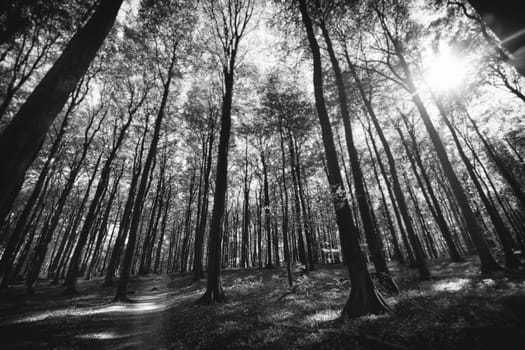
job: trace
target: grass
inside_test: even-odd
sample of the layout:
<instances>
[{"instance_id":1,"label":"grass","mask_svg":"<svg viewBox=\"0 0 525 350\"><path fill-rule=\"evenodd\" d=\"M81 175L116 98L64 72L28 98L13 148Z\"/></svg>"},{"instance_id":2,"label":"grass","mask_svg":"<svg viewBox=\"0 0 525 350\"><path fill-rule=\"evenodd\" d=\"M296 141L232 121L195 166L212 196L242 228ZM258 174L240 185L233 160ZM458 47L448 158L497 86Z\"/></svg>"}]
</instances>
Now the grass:
<instances>
[{"instance_id":1,"label":"grass","mask_svg":"<svg viewBox=\"0 0 525 350\"><path fill-rule=\"evenodd\" d=\"M111 303L114 288L101 288L102 280L83 281L80 285L80 294L73 297L60 296L60 287L46 287L47 282L41 281L36 296L24 298L22 286L16 286L0 294L0 334L3 349L58 348L96 348L236 349L246 348L267 349L407 349L523 349L525 345L525 280L523 276L502 274L480 275L474 258L462 263L454 263L444 260L431 263L433 280L418 283L416 271L392 264L392 271L401 290L399 295L383 293L394 312L390 315L368 316L345 322L336 321L350 289L344 267L340 265L323 265L308 274L295 273L293 293L287 290L285 269L260 270L254 269L223 271L223 285L229 302L210 306L196 305L196 301L205 289L205 282L191 283L191 274L178 274L171 276L145 276L131 280L133 304Z\"/></svg>"}]
</instances>

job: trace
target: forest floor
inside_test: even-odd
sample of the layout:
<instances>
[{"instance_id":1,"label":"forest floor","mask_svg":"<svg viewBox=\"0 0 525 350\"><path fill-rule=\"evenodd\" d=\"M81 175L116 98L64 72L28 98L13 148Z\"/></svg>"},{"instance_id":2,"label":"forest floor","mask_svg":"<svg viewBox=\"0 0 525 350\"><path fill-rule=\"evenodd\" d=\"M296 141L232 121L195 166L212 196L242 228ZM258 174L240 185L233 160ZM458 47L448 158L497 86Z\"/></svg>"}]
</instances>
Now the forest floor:
<instances>
[{"instance_id":1,"label":"forest floor","mask_svg":"<svg viewBox=\"0 0 525 350\"><path fill-rule=\"evenodd\" d=\"M82 348L137 349L237 349L241 348L274 349L340 349L525 349L525 277L501 273L481 275L474 257L462 264L440 259L431 263L432 281L418 282L416 271L392 264L392 271L401 290L399 296L383 292L394 313L380 316L367 316L347 322L336 321L347 297L350 285L343 265L322 265L304 276L298 269L294 274L295 289L289 293L286 283L285 269L223 270L223 281L228 302L210 306L196 305L196 301L205 289L205 282L191 283L191 274L135 277L130 284L131 296L136 302L132 304L112 303L114 288L101 288L102 280L81 281L79 295L63 297L59 286L48 286L48 281L40 281L36 296L23 297L23 285L17 285L0 293L0 349L56 348L61 349Z\"/></svg>"}]
</instances>

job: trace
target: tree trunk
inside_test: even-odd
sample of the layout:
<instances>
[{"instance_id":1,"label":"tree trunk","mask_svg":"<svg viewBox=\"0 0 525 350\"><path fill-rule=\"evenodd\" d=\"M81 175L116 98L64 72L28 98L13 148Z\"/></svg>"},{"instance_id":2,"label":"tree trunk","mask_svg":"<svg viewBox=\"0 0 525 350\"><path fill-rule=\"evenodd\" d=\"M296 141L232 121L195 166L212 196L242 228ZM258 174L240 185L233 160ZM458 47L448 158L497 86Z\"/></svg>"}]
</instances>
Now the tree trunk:
<instances>
[{"instance_id":1,"label":"tree trunk","mask_svg":"<svg viewBox=\"0 0 525 350\"><path fill-rule=\"evenodd\" d=\"M299 192L297 175L296 168L297 167L296 160L295 149L291 132L288 130L289 151L290 155L290 166L292 182L293 192L294 196L293 198L295 214L294 217L294 221L295 231L297 235L299 261L309 270L309 262L306 255L305 242L303 236L303 224L301 208L299 196Z\"/></svg>"},{"instance_id":2,"label":"tree trunk","mask_svg":"<svg viewBox=\"0 0 525 350\"><path fill-rule=\"evenodd\" d=\"M292 256L290 249L288 229L289 223L289 218L288 201L289 201L286 177L286 164L283 135L282 128L282 117L279 120L279 125L281 153L281 164L282 178L281 183L279 183L282 217L283 217L281 225L282 225L283 246L284 252L284 258L286 262L287 279L289 288L292 288L293 282L291 270Z\"/></svg>"},{"instance_id":3,"label":"tree trunk","mask_svg":"<svg viewBox=\"0 0 525 350\"><path fill-rule=\"evenodd\" d=\"M96 244L95 245L94 254L92 259L87 270L85 278L88 280L101 252L104 239L107 232L107 225L110 213L112 208L113 202L116 196L119 185L119 182L123 174L124 170L124 164L123 164L120 172L117 176L114 183L107 202L106 207L102 216L102 219ZM70 267L72 263L71 261Z\"/></svg>"},{"instance_id":4,"label":"tree trunk","mask_svg":"<svg viewBox=\"0 0 525 350\"><path fill-rule=\"evenodd\" d=\"M52 161L58 152L59 147L67 125L69 114L66 114L62 122L59 133L57 135L52 145L45 163L40 172L39 176L27 201L22 212L18 218L14 229L10 236L0 261L0 277L2 277L10 274L12 268L15 249L19 242L24 239L26 233L25 229L29 223L28 219L36 203L38 198L41 193L49 174L50 168L52 165Z\"/></svg>"},{"instance_id":5,"label":"tree trunk","mask_svg":"<svg viewBox=\"0 0 525 350\"><path fill-rule=\"evenodd\" d=\"M246 137L245 158L244 174L243 205L242 227L241 256L241 267L245 268L249 266L249 245L248 240L250 219L249 204L249 188L251 180L248 175L248 143Z\"/></svg>"},{"instance_id":6,"label":"tree trunk","mask_svg":"<svg viewBox=\"0 0 525 350\"><path fill-rule=\"evenodd\" d=\"M389 165L393 188L396 200L399 206L400 213L403 220L408 237L411 242L420 276L421 280L428 280L430 277L430 273L424 259L423 253L420 249L407 208L406 200L400 185L395 162L389 145L384 135L382 128L379 123L377 117L370 101L367 96L360 79L356 71L354 66L349 57L348 52L345 47L345 56L349 67L353 77L356 82L361 97L378 135L382 143L387 159Z\"/></svg>"},{"instance_id":7,"label":"tree trunk","mask_svg":"<svg viewBox=\"0 0 525 350\"><path fill-rule=\"evenodd\" d=\"M128 301L126 293L132 266L132 261L134 256L139 224L142 215L143 203L146 196L146 190L148 187L150 173L153 171L152 166L156 153L162 124L165 114L165 110L167 105L172 79L174 75L174 68L176 60L177 45L175 43L171 49L171 61L167 71L167 78L163 87L163 93L161 102L155 123L154 130L148 153L143 167L142 174L136 197L134 203L129 235L124 257L122 264L120 277L114 301Z\"/></svg>"},{"instance_id":8,"label":"tree trunk","mask_svg":"<svg viewBox=\"0 0 525 350\"><path fill-rule=\"evenodd\" d=\"M347 265L351 283L351 290L350 295L343 310L343 316L352 318L368 314L376 314L385 312L388 308L374 286L367 269L363 253L360 248L357 232L351 220L351 211L345 193L344 186L341 176L329 118L326 110L323 89L323 80L321 56L320 51L309 15L305 0L299 0L299 7L302 17L302 21L306 30L308 39L313 56L314 72L314 91L318 115L321 126L323 142L327 160L328 178L339 231L342 249L345 261Z\"/></svg>"},{"instance_id":9,"label":"tree trunk","mask_svg":"<svg viewBox=\"0 0 525 350\"><path fill-rule=\"evenodd\" d=\"M355 146L350 118L346 93L342 73L330 39L328 31L323 21L321 21L320 25L326 43L335 77L338 93L340 109L344 127L347 146L351 167L360 215L364 230L366 239L375 269L378 274L390 275L383 253L380 248L379 238L372 219L371 209L367 200L367 194L365 190L364 180L357 150Z\"/></svg>"},{"instance_id":10,"label":"tree trunk","mask_svg":"<svg viewBox=\"0 0 525 350\"><path fill-rule=\"evenodd\" d=\"M189 254L190 246L189 248L190 238L190 228L192 212L191 207L193 202L194 196L195 191L194 190L196 170L194 167L190 181L189 188L188 202L185 214L184 225L184 236L182 241L181 254L181 266L180 271L181 273L186 272L187 267L188 263Z\"/></svg>"},{"instance_id":11,"label":"tree trunk","mask_svg":"<svg viewBox=\"0 0 525 350\"><path fill-rule=\"evenodd\" d=\"M511 172L507 170L506 164L504 164L503 160L496 154L492 146L481 133L475 121L470 115L468 111L464 105L458 101L458 103L465 113L467 117L471 122L473 126L476 133L482 142L485 147L486 151L489 156L494 162L498 170L502 176L507 182L511 188L514 194L518 199L521 205L522 209L525 209L525 193L522 188L521 185L515 178Z\"/></svg>"},{"instance_id":12,"label":"tree trunk","mask_svg":"<svg viewBox=\"0 0 525 350\"><path fill-rule=\"evenodd\" d=\"M455 172L449 159L444 146L432 122L429 114L423 103L413 80L411 71L403 53L403 49L389 31L384 21L384 17L377 11L382 20L382 25L385 32L391 41L402 70L404 74L405 82L412 97L412 99L419 113L431 140L446 177L450 185L463 217L469 234L475 247L481 262L481 270L485 272L500 270L501 266L495 260L483 236L482 231L470 206L464 190Z\"/></svg>"},{"instance_id":13,"label":"tree trunk","mask_svg":"<svg viewBox=\"0 0 525 350\"><path fill-rule=\"evenodd\" d=\"M412 145L413 155L410 151L410 148L403 135L400 128L396 128L407 153L413 171L420 184L421 189L424 194L432 214L438 225L447 245L450 257L453 261L458 262L464 261L461 257L453 240L452 235L444 217L441 207L443 204L438 202L433 189L432 184L424 168L415 136L409 127L408 122L405 115L401 115L404 121L412 141ZM416 163L419 168L426 185L426 191L417 172Z\"/></svg>"},{"instance_id":14,"label":"tree trunk","mask_svg":"<svg viewBox=\"0 0 525 350\"><path fill-rule=\"evenodd\" d=\"M301 164L299 156L299 150L296 142L294 142L295 152L295 171L297 180L298 190L299 197L302 210L302 216L303 230L305 234L306 243L306 247L308 254L309 270L313 270L314 266L317 261L317 255L315 247L315 241L312 234L312 230L310 224L309 206L307 205L307 201L305 197L305 193L303 183L304 180L302 176L301 168Z\"/></svg>"},{"instance_id":15,"label":"tree trunk","mask_svg":"<svg viewBox=\"0 0 525 350\"><path fill-rule=\"evenodd\" d=\"M165 198L164 211L161 226L161 231L155 255L153 270L153 274L159 274L161 269L161 264L162 246L164 242L165 233L167 224L168 216L170 205L172 189L172 185L169 185L169 189Z\"/></svg>"},{"instance_id":16,"label":"tree trunk","mask_svg":"<svg viewBox=\"0 0 525 350\"><path fill-rule=\"evenodd\" d=\"M513 240L512 236L505 226L499 214L493 204L487 197L473 168L472 164L466 155L460 142L455 129L449 119L443 106L437 98L435 100L442 118L452 135L458 151L464 163L471 180L473 183L488 213L494 227L497 235L503 247L505 258L505 265L509 268L519 268L522 264L514 254L515 243Z\"/></svg>"},{"instance_id":17,"label":"tree trunk","mask_svg":"<svg viewBox=\"0 0 525 350\"><path fill-rule=\"evenodd\" d=\"M263 173L263 198L264 224L267 240L266 244L267 244L266 268L273 269L272 258L272 246L270 209L269 187L268 180L268 172L264 150L263 152L262 150L260 155Z\"/></svg>"},{"instance_id":18,"label":"tree trunk","mask_svg":"<svg viewBox=\"0 0 525 350\"><path fill-rule=\"evenodd\" d=\"M199 280L204 277L203 264L203 250L204 236L208 215L210 175L211 172L213 148L215 135L215 123L212 118L210 122L210 127L208 139L208 148L206 152L206 161L204 169L204 181L202 205L194 246L194 264L193 266L194 280Z\"/></svg>"},{"instance_id":19,"label":"tree trunk","mask_svg":"<svg viewBox=\"0 0 525 350\"><path fill-rule=\"evenodd\" d=\"M209 237L208 260L208 271L207 288L205 293L199 301L203 303L207 303L222 302L226 301L220 276L221 272L221 253L222 231L221 227L223 223L224 210L227 185L228 156L231 125L231 113L234 79L234 55L230 63L230 70L224 69L224 76L225 90L222 103L221 126L219 140L214 199L210 229Z\"/></svg>"},{"instance_id":20,"label":"tree trunk","mask_svg":"<svg viewBox=\"0 0 525 350\"><path fill-rule=\"evenodd\" d=\"M119 226L119 230L111 254L104 280L103 286L112 286L114 283L115 272L117 269L127 235L133 210L133 206L136 188L140 175L142 166L141 161L143 148L146 135L143 135L142 141L136 144L141 144L141 150L139 156L136 149L135 156L135 162L132 173L132 178L123 212Z\"/></svg>"},{"instance_id":21,"label":"tree trunk","mask_svg":"<svg viewBox=\"0 0 525 350\"><path fill-rule=\"evenodd\" d=\"M382 186L380 180L379 176L373 156L372 150L368 141L368 138L364 138L372 161L372 166L377 185L379 189L384 210L385 217L387 221L388 227L391 234L393 246L394 246L394 253L395 259L399 261L400 264L405 264L405 259L401 252L397 235L394 228L393 221L388 208L385 194ZM378 159L378 162L381 162L381 159Z\"/></svg>"},{"instance_id":22,"label":"tree trunk","mask_svg":"<svg viewBox=\"0 0 525 350\"><path fill-rule=\"evenodd\" d=\"M10 123L4 130L0 136L0 163L2 167L0 174L0 182L2 186L0 193L0 222L4 221L21 186L27 170L37 155L41 147L49 128L66 103L69 95L83 76L114 23L116 17L123 0L102 0L88 22L77 33L70 41L59 58L31 94Z\"/></svg>"}]
</instances>

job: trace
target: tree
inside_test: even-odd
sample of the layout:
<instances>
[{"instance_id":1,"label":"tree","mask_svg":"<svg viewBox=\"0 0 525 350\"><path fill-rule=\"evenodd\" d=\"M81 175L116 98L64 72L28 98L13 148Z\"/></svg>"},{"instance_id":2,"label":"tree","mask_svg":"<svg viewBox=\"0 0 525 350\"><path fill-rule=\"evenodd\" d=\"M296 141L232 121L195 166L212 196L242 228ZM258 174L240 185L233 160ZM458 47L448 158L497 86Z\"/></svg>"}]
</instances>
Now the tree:
<instances>
[{"instance_id":1,"label":"tree","mask_svg":"<svg viewBox=\"0 0 525 350\"><path fill-rule=\"evenodd\" d=\"M342 71L335 53L330 36L324 18L320 19L320 25L328 50L336 82L342 119L345 130L346 141L351 167L359 210L367 242L372 258L376 272L392 283L390 275L382 249L382 244L373 222L372 212L367 197L362 170L359 161L357 150L355 146L352 127L350 119L348 101L346 93ZM424 269L424 260L421 259L420 264L422 267L422 277L426 279L428 274Z\"/></svg>"},{"instance_id":2,"label":"tree","mask_svg":"<svg viewBox=\"0 0 525 350\"><path fill-rule=\"evenodd\" d=\"M520 6L516 1L506 0L496 3L489 0L468 0L478 13L486 24L492 29L501 42L501 46L511 54L510 63L515 66L518 71L521 75L525 76L525 36L523 32L523 23L525 23L525 17Z\"/></svg>"},{"instance_id":3,"label":"tree","mask_svg":"<svg viewBox=\"0 0 525 350\"><path fill-rule=\"evenodd\" d=\"M111 28L114 22L123 0L102 0L88 22L77 33L70 41L59 58L34 90L6 128L0 136L0 164L2 164L2 170L0 174L0 182L2 186L0 197L0 223L4 221L21 186L28 168L36 157L50 126L62 109L71 93L87 70L90 64Z\"/></svg>"},{"instance_id":4,"label":"tree","mask_svg":"<svg viewBox=\"0 0 525 350\"><path fill-rule=\"evenodd\" d=\"M347 302L343 310L343 317L357 317L367 314L378 314L389 310L383 299L374 286L367 269L363 253L360 247L356 229L351 219L352 215L346 196L338 162L329 119L326 110L323 89L323 82L322 65L320 51L314 32L307 5L306 0L299 0L299 9L313 57L314 71L314 91L318 116L321 125L323 142L326 156L328 172L328 178L339 231L343 254L349 273L352 288Z\"/></svg>"},{"instance_id":5,"label":"tree","mask_svg":"<svg viewBox=\"0 0 525 350\"><path fill-rule=\"evenodd\" d=\"M230 138L232 105L235 71L240 41L245 32L254 10L253 0L217 0L212 2L205 8L212 21L216 37L219 43L216 54L221 64L224 83L223 89L221 116L220 120L221 124L219 138L214 199L208 245L208 273L206 293L198 301L205 303L221 302L226 301L220 278L221 259L222 228L227 184L228 154Z\"/></svg>"},{"instance_id":6,"label":"tree","mask_svg":"<svg viewBox=\"0 0 525 350\"><path fill-rule=\"evenodd\" d=\"M386 3L380 8L373 3L372 8L376 14L380 25L384 33L385 38L391 47L395 56L398 60L399 67L403 75L401 84L411 96L412 100L420 115L435 150L448 182L452 189L455 198L459 206L460 210L481 262L481 270L487 272L501 269L501 266L497 263L488 246L483 236L481 228L470 205L464 189L457 176L454 170L441 139L432 121L429 113L423 101L419 90L414 82L413 73L405 56L405 49L402 42L395 36L399 34L397 26L393 31L389 26L388 19L386 15ZM397 12L402 13L407 10L402 4L396 1L392 9ZM400 17L396 17L393 25L402 25L403 20L399 20ZM398 73L395 77L399 77Z\"/></svg>"},{"instance_id":7,"label":"tree","mask_svg":"<svg viewBox=\"0 0 525 350\"><path fill-rule=\"evenodd\" d=\"M144 164L141 171L141 176L133 206L133 210L125 253L122 263L120 277L114 301L127 301L127 290L135 249L144 203L151 179L163 122L167 112L167 108L172 86L172 82L176 75L176 63L178 62L180 46L187 33L182 32L191 26L192 15L187 17L183 10L188 10L180 6L178 2L170 2L153 4L147 1L143 4L144 18L144 30L154 41L154 62L160 83L160 100L154 125L152 137ZM167 6L169 18L162 18L167 28L161 26L157 27L156 22L166 9L162 6ZM162 46L158 41L162 40Z\"/></svg>"},{"instance_id":8,"label":"tree","mask_svg":"<svg viewBox=\"0 0 525 350\"><path fill-rule=\"evenodd\" d=\"M199 171L199 182L197 198L198 203L197 208L194 249L193 268L193 279L196 281L204 277L203 264L203 252L204 236L208 219L210 176L212 167L213 151L215 144L217 122L219 111L216 100L216 94L214 90L207 91L195 85L190 92L190 97L185 107L184 118L188 124L190 132L188 136L192 139L198 138L194 142L196 147L201 147L201 155ZM189 238L189 231L185 236Z\"/></svg>"}]
</instances>

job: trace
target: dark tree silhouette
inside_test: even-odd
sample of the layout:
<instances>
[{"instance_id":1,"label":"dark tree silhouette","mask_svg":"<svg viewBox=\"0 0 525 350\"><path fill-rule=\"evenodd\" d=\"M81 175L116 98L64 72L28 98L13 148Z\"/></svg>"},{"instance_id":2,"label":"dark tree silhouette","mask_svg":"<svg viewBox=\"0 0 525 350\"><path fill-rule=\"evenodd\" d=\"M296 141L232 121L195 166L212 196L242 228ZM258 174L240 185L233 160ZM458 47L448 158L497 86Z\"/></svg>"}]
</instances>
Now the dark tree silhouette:
<instances>
[{"instance_id":1,"label":"dark tree silhouette","mask_svg":"<svg viewBox=\"0 0 525 350\"><path fill-rule=\"evenodd\" d=\"M347 264L352 288L347 302L343 310L343 317L357 317L367 314L378 314L389 310L382 297L375 288L368 272L364 256L359 244L358 233L351 219L352 215L349 204L346 198L344 186L341 176L329 118L326 110L323 89L323 79L320 49L315 36L307 5L305 0L299 0L299 8L313 57L314 71L313 81L317 112L321 126L323 142L326 156L329 183L338 226L344 259Z\"/></svg>"},{"instance_id":2,"label":"dark tree silhouette","mask_svg":"<svg viewBox=\"0 0 525 350\"><path fill-rule=\"evenodd\" d=\"M70 95L88 68L111 28L114 22L123 0L102 0L88 22L77 33L70 41L59 58L31 94L10 123L0 136L0 163L2 167L0 174L0 223L2 223L11 208L21 186L28 168L38 154L49 128L62 109Z\"/></svg>"},{"instance_id":3,"label":"dark tree silhouette","mask_svg":"<svg viewBox=\"0 0 525 350\"><path fill-rule=\"evenodd\" d=\"M219 139L216 175L214 200L212 212L208 253L208 267L207 290L199 301L205 303L221 302L226 301L220 278L222 230L227 184L228 156L230 138L232 105L235 70L240 41L252 16L254 9L253 0L226 0L224 1L211 1L207 9L213 22L220 48L219 56L222 63L222 71L224 82Z\"/></svg>"}]
</instances>

